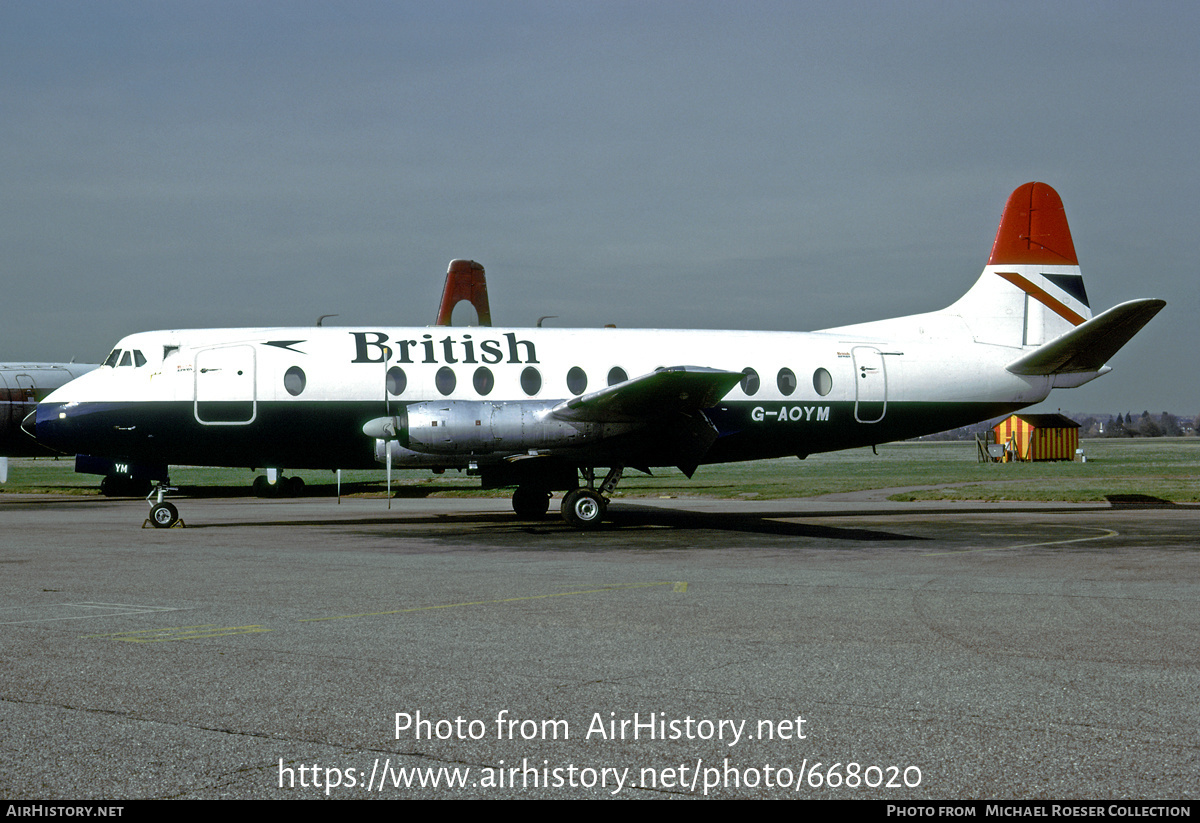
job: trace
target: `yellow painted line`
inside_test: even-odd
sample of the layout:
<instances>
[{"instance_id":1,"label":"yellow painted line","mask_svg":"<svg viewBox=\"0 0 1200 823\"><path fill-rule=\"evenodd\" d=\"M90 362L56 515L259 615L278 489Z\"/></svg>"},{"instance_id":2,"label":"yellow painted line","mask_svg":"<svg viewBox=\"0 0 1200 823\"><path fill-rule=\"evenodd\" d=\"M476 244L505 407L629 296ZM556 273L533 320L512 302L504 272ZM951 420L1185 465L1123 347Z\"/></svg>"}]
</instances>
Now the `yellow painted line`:
<instances>
[{"instance_id":1,"label":"yellow painted line","mask_svg":"<svg viewBox=\"0 0 1200 823\"><path fill-rule=\"evenodd\" d=\"M449 608L525 601L671 585L675 593L686 593L688 584L684 581L661 581L609 586L595 589L498 599L426 606L386 611L303 619L298 622L315 622L375 616L382 616ZM193 626L160 628L105 634L85 635L87 639L105 638L127 642L146 643L166 642L243 634L270 632L274 630L260 625L252 625L236 627L219 627L214 624L201 624Z\"/></svg>"},{"instance_id":2,"label":"yellow painted line","mask_svg":"<svg viewBox=\"0 0 1200 823\"><path fill-rule=\"evenodd\" d=\"M128 642L145 643L164 642L241 634L269 632L273 630L259 625L254 625L235 627L218 627L213 624L205 624L196 626L163 628L83 636L87 638L106 638Z\"/></svg>"},{"instance_id":3,"label":"yellow painted line","mask_svg":"<svg viewBox=\"0 0 1200 823\"><path fill-rule=\"evenodd\" d=\"M91 635L83 636L87 638L110 637L122 636L145 635L159 634L166 632L172 632L213 628L217 624L201 624L196 626L176 627L159 628L140 630L133 630L125 632Z\"/></svg>"},{"instance_id":4,"label":"yellow painted line","mask_svg":"<svg viewBox=\"0 0 1200 823\"><path fill-rule=\"evenodd\" d=\"M515 602L609 592L630 589L671 585L676 592L686 592L686 582L664 581L613 586L595 589L498 599L426 606L376 612L303 619L299 622L314 622L358 618L372 616L382 616L441 609Z\"/></svg>"},{"instance_id":5,"label":"yellow painted line","mask_svg":"<svg viewBox=\"0 0 1200 823\"><path fill-rule=\"evenodd\" d=\"M986 548L969 549L937 553L929 553L922 555L929 557L1014 549L1059 545L1098 540L1118 536L1120 532L1100 527L1083 527L1087 528L1094 528L1105 533L1097 536L1052 541Z\"/></svg>"}]
</instances>

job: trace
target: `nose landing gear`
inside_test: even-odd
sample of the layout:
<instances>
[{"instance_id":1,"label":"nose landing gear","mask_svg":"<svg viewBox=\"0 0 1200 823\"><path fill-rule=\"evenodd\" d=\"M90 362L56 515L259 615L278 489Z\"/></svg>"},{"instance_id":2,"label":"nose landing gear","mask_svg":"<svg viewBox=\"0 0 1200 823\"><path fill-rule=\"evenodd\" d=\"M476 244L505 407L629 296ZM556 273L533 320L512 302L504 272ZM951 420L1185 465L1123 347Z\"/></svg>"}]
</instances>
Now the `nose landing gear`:
<instances>
[{"instance_id":1,"label":"nose landing gear","mask_svg":"<svg viewBox=\"0 0 1200 823\"><path fill-rule=\"evenodd\" d=\"M155 528L186 527L185 523L179 516L177 508L171 503L164 500L165 493L179 489L160 482L147 496L147 501L151 507L148 518L144 521L142 529L148 524Z\"/></svg>"}]
</instances>

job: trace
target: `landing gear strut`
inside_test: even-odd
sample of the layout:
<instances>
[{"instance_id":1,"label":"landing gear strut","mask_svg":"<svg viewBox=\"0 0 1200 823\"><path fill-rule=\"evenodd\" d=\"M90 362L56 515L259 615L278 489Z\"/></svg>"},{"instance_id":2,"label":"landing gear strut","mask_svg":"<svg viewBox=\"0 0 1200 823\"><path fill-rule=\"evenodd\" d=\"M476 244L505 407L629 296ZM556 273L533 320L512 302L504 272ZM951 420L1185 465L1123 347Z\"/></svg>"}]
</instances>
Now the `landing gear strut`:
<instances>
[{"instance_id":1,"label":"landing gear strut","mask_svg":"<svg viewBox=\"0 0 1200 823\"><path fill-rule=\"evenodd\" d=\"M161 481L147 496L147 501L151 507L149 516L146 522L150 523L154 528L170 528L176 525L185 525L179 516L177 508L171 503L164 500L165 493L178 490Z\"/></svg>"},{"instance_id":2,"label":"landing gear strut","mask_svg":"<svg viewBox=\"0 0 1200 823\"><path fill-rule=\"evenodd\" d=\"M587 530L598 528L603 521L607 510L608 498L604 495L611 494L621 479L624 467L616 466L611 468L598 489L595 488L595 476L593 467L585 468L587 487L571 490L563 498L560 510L565 522L578 529Z\"/></svg>"}]
</instances>

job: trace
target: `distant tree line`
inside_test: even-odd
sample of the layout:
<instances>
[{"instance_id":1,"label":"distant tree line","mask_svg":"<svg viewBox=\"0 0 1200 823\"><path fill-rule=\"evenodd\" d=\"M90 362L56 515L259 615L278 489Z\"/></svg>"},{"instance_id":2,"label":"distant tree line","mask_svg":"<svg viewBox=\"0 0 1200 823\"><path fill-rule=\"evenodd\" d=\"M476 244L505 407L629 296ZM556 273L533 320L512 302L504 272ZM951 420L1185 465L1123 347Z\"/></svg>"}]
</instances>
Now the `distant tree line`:
<instances>
[{"instance_id":1,"label":"distant tree line","mask_svg":"<svg viewBox=\"0 0 1200 823\"><path fill-rule=\"evenodd\" d=\"M1081 424L1081 436L1126 438L1131 437L1176 437L1188 435L1195 436L1200 428L1200 415L1193 419L1185 419L1182 423L1178 417L1165 411L1155 417L1146 409L1139 417L1131 413L1121 414L1103 421L1094 417L1072 418Z\"/></svg>"}]
</instances>

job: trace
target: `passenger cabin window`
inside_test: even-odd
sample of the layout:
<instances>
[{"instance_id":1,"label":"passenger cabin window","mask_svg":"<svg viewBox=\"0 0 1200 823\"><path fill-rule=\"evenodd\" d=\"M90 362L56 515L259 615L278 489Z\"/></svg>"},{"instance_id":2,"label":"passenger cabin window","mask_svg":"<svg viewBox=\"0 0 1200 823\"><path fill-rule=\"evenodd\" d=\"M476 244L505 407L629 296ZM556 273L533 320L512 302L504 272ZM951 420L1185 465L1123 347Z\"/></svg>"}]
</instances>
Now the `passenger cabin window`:
<instances>
[{"instance_id":1,"label":"passenger cabin window","mask_svg":"<svg viewBox=\"0 0 1200 823\"><path fill-rule=\"evenodd\" d=\"M586 374L582 368L577 366L572 368L568 371L566 380L568 389L573 395L582 395L586 389L587 385L587 378Z\"/></svg>"},{"instance_id":2,"label":"passenger cabin window","mask_svg":"<svg viewBox=\"0 0 1200 823\"><path fill-rule=\"evenodd\" d=\"M777 379L777 386L781 394L785 396L790 396L796 389L798 385L797 379L794 373L791 369L784 367L778 372Z\"/></svg>"},{"instance_id":3,"label":"passenger cabin window","mask_svg":"<svg viewBox=\"0 0 1200 823\"><path fill-rule=\"evenodd\" d=\"M404 391L407 384L407 380L405 372L399 366L394 366L387 371L385 383L387 391L391 396L400 396Z\"/></svg>"},{"instance_id":4,"label":"passenger cabin window","mask_svg":"<svg viewBox=\"0 0 1200 823\"><path fill-rule=\"evenodd\" d=\"M740 382L741 390L748 396L753 396L758 392L760 385L760 379L758 374L753 368L747 367L742 372L745 376Z\"/></svg>"},{"instance_id":5,"label":"passenger cabin window","mask_svg":"<svg viewBox=\"0 0 1200 823\"><path fill-rule=\"evenodd\" d=\"M832 378L830 373L824 368L819 368L814 372L813 379L813 386L818 395L823 397L829 394L832 388Z\"/></svg>"},{"instance_id":6,"label":"passenger cabin window","mask_svg":"<svg viewBox=\"0 0 1200 823\"><path fill-rule=\"evenodd\" d=\"M293 396L299 396L304 390L306 386L306 377L304 372L299 366L293 366L286 371L284 377L284 386L288 393Z\"/></svg>"},{"instance_id":7,"label":"passenger cabin window","mask_svg":"<svg viewBox=\"0 0 1200 823\"><path fill-rule=\"evenodd\" d=\"M494 377L491 371L486 367L481 366L474 371L473 380L473 384L476 391L479 395L484 396L488 395L492 390L494 386Z\"/></svg>"},{"instance_id":8,"label":"passenger cabin window","mask_svg":"<svg viewBox=\"0 0 1200 823\"><path fill-rule=\"evenodd\" d=\"M529 396L534 396L541 390L542 379L538 370L533 367L527 367L522 372L520 379L521 386L524 392Z\"/></svg>"},{"instance_id":9,"label":"passenger cabin window","mask_svg":"<svg viewBox=\"0 0 1200 823\"><path fill-rule=\"evenodd\" d=\"M624 382L628 379L627 374L621 367L613 367L609 372L607 376L607 384L610 386Z\"/></svg>"}]
</instances>

